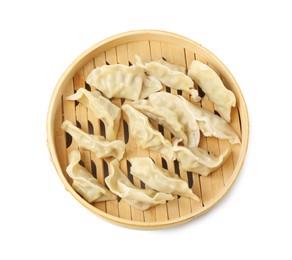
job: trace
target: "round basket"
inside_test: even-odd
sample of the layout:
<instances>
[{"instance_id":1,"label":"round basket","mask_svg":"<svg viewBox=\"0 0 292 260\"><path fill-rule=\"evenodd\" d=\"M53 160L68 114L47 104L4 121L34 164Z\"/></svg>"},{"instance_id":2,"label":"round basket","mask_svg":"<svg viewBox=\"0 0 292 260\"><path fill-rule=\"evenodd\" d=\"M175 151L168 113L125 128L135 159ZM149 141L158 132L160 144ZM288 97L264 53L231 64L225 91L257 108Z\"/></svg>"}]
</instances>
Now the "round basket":
<instances>
[{"instance_id":1,"label":"round basket","mask_svg":"<svg viewBox=\"0 0 292 260\"><path fill-rule=\"evenodd\" d=\"M217 203L227 192L234 182L240 171L244 161L248 144L249 128L248 113L243 96L237 83L229 71L220 60L209 51L194 41L172 33L161 31L143 30L123 33L104 40L98 43L79 56L64 73L58 82L53 93L49 107L47 121L47 129L48 147L52 161L65 187L75 198L79 202L93 213L111 222L128 227L144 229L152 229L165 227L186 222L204 213ZM222 166L207 177L200 176L194 173L183 171L177 162L167 162L159 155L148 151L131 149L131 137L128 132L127 123L123 118L118 138L128 143L126 152L133 154L150 156L156 163L171 171L176 173L189 184L195 194L201 198L201 203L184 197L178 197L174 200L144 211L135 209L122 200L100 202L91 204L84 200L71 186L72 182L65 171L68 164L68 154L74 149L78 148L74 142L60 127L64 120L69 120L86 132L98 135L104 131L102 124L93 114L78 102L66 102L65 97L74 93L78 88L83 87L90 90L90 86L85 83L85 79L93 68L106 64L123 64L130 65L135 63L135 55L139 55L143 60L148 61L162 58L171 63L188 68L193 59L199 60L214 69L221 78L227 88L233 91L236 97L236 107L231 110L231 125L241 138L241 144L231 145L226 141L201 135L201 140L199 146L216 155L231 146L232 154ZM104 184L104 179L108 174L107 164L105 160L95 158L90 152L80 149L83 165L96 176L100 183ZM202 93L201 107L213 111L213 103ZM129 170L127 155L121 162L121 169L127 174ZM135 185L140 186L140 181L134 177L132 181ZM121 100L116 98L113 102L121 107ZM170 138L170 132L164 131L165 138ZM182 94L175 90L167 90L174 94Z\"/></svg>"}]
</instances>

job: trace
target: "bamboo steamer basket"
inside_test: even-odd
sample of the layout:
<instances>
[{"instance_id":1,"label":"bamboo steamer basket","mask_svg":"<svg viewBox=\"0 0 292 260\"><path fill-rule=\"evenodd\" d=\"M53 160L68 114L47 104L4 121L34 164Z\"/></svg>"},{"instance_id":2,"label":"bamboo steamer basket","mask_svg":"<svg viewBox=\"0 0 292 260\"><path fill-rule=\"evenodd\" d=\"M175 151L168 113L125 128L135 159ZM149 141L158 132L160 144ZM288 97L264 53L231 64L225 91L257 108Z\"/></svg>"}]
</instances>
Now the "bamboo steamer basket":
<instances>
[{"instance_id":1,"label":"bamboo steamer basket","mask_svg":"<svg viewBox=\"0 0 292 260\"><path fill-rule=\"evenodd\" d=\"M57 84L52 95L47 117L47 138L50 155L56 170L67 191L71 193L76 200L93 213L110 222L131 228L146 229L156 229L183 223L193 219L211 209L228 191L237 177L243 164L247 150L249 133L249 124L247 108L241 91L236 81L230 72L218 58L201 45L189 39L169 32L150 30L139 30L120 34L101 41L80 55L63 74ZM66 101L65 97L72 94L81 87L93 90L85 83L85 79L93 68L106 64L123 64L130 65L135 63L135 55L139 55L143 60L148 61L163 58L171 63L188 68L193 59L199 60L213 68L221 78L227 88L233 91L236 97L236 107L232 109L231 116L232 120L230 124L242 140L240 144L231 145L226 141L211 137L205 138L202 134L199 146L216 155L230 147L232 152L228 160L218 169L206 177L182 170L177 162L170 162L163 159L159 154L146 150L137 149L134 141L129 134L126 118L122 118L118 138L127 143L126 154L125 158L121 161L121 169L129 176L133 183L139 187L144 185L137 179L129 174L129 164L126 156L149 156L159 165L180 175L183 180L187 181L195 194L200 197L201 202L197 202L185 197L178 197L174 200L143 211L132 208L124 201L119 199L115 201L101 202L91 204L84 200L71 186L72 182L65 171L68 164L68 154L74 149L79 149L70 136L63 131L60 127L64 120L69 120L86 132L93 134L104 134L104 125L93 114L78 102ZM106 160L98 159L88 151L80 149L83 165L98 179L100 183L104 184L104 178L109 174ZM214 112L213 103L202 93L201 107ZM167 139L171 138L171 134L152 121L153 126L161 131ZM189 99L188 95L176 90L164 87L163 91L167 91L177 95L179 94ZM119 99L112 99L113 103L120 107L123 101Z\"/></svg>"}]
</instances>

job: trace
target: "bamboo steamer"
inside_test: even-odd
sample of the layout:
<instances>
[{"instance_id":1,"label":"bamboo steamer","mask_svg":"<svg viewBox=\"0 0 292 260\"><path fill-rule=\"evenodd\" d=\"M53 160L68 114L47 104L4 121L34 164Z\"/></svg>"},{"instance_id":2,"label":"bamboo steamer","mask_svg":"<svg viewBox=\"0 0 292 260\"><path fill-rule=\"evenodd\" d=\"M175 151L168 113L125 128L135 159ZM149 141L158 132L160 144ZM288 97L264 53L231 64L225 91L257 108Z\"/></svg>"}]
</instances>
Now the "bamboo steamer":
<instances>
[{"instance_id":1,"label":"bamboo steamer","mask_svg":"<svg viewBox=\"0 0 292 260\"><path fill-rule=\"evenodd\" d=\"M63 74L57 84L52 95L47 117L47 138L50 155L56 170L67 191L69 191L78 202L95 214L111 222L132 228L147 229L155 229L179 224L193 219L209 210L226 194L234 182L240 171L244 161L248 145L249 129L248 113L242 93L236 81L229 71L217 57L199 44L187 38L169 32L149 30L142 30L123 33L101 41L80 55ZM68 164L68 154L74 149L78 148L74 142L60 127L64 120L69 120L85 131L94 134L104 134L104 126L89 110L76 102L65 101L65 97L72 94L80 87L90 90L90 86L85 83L85 79L91 70L98 66L117 63L129 65L134 64L136 54L146 61L164 58L169 62L188 68L192 60L197 59L212 67L222 79L226 87L234 92L237 102L236 107L231 110L231 125L242 139L241 144L231 145L226 141L201 135L201 140L199 146L217 155L228 147L232 149L231 156L221 167L207 177L200 176L196 174L182 170L177 162L170 162L163 159L159 154L146 150L139 150L129 135L126 118L122 118L118 138L127 142L126 155L121 162L121 169L128 175L130 166L127 160L127 155L136 156L149 156L158 164L171 171L178 173L182 179L188 182L194 193L202 199L200 203L184 197L178 197L174 200L158 206L142 211L133 208L122 200L95 203L91 204L84 200L71 186L72 182L65 170ZM108 174L108 168L105 160L95 158L90 152L80 149L83 165L96 176L100 183L104 184L104 179ZM213 104L205 95L201 101L201 107L214 112ZM176 90L163 87L163 91L167 91L176 94L181 94L189 100L189 96ZM141 186L141 182L135 177L131 179L135 185ZM122 99L113 99L114 104L121 106ZM164 137L171 138L170 133L164 129ZM158 129L158 125L152 122L154 126Z\"/></svg>"}]
</instances>

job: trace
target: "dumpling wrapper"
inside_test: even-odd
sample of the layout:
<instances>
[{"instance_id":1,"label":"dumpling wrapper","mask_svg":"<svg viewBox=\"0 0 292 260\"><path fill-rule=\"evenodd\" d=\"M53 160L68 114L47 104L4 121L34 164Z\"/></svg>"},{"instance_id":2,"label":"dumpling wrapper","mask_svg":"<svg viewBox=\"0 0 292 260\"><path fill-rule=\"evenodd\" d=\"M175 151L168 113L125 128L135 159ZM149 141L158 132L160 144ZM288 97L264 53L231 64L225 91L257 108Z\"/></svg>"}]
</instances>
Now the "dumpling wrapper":
<instances>
[{"instance_id":1,"label":"dumpling wrapper","mask_svg":"<svg viewBox=\"0 0 292 260\"><path fill-rule=\"evenodd\" d=\"M198 125L204 136L208 137L212 137L213 136L218 138L227 140L232 144L240 143L240 139L239 137L232 127L223 119L215 114L214 114L209 111L204 109L197 105L193 104L181 96L179 97L183 102L184 106L193 114L198 123Z\"/></svg>"},{"instance_id":2,"label":"dumpling wrapper","mask_svg":"<svg viewBox=\"0 0 292 260\"><path fill-rule=\"evenodd\" d=\"M69 164L66 171L73 181L72 186L75 191L79 194L87 201L91 203L103 201L114 200L117 198L116 195L111 192L100 184L87 169L79 164L79 162L81 159L80 152L77 150L72 150L69 155Z\"/></svg>"},{"instance_id":3,"label":"dumpling wrapper","mask_svg":"<svg viewBox=\"0 0 292 260\"><path fill-rule=\"evenodd\" d=\"M122 106L122 110L127 114L128 118L130 134L135 139L137 146L142 148L161 153L164 156L169 160L173 161L175 159L173 150L171 142L164 138L164 136L158 131L153 128L150 123L148 118L143 114L127 104Z\"/></svg>"},{"instance_id":4,"label":"dumpling wrapper","mask_svg":"<svg viewBox=\"0 0 292 260\"><path fill-rule=\"evenodd\" d=\"M199 147L191 147L179 146L178 144L181 140L175 140L173 144L173 149L176 155L177 160L179 161L182 169L186 171L194 172L203 176L208 176L212 172L219 168L226 160L229 156L231 152L230 148L227 149L222 153L218 156L214 156L213 154L210 154L205 150Z\"/></svg>"},{"instance_id":5,"label":"dumpling wrapper","mask_svg":"<svg viewBox=\"0 0 292 260\"><path fill-rule=\"evenodd\" d=\"M110 98L114 97L117 98L123 98L133 100L138 100L142 89L142 85L145 77L145 74L143 69L137 66L128 66L121 64L116 64L112 65L105 65L98 67L91 71L86 80L89 85L94 87L98 90L102 92L105 97Z\"/></svg>"},{"instance_id":6,"label":"dumpling wrapper","mask_svg":"<svg viewBox=\"0 0 292 260\"><path fill-rule=\"evenodd\" d=\"M185 108L181 99L177 96L170 93L164 92L159 92L153 94L149 96L148 100L141 100L133 102L132 106L160 124L173 134L174 136L183 140L184 145L192 147L198 146L200 139L200 130L197 122L193 114L189 110Z\"/></svg>"},{"instance_id":7,"label":"dumpling wrapper","mask_svg":"<svg viewBox=\"0 0 292 260\"><path fill-rule=\"evenodd\" d=\"M148 97L150 95L156 92L157 92L163 88L163 87L159 80L152 76L147 76L144 78L143 85L140 95L139 99L143 99Z\"/></svg>"},{"instance_id":8,"label":"dumpling wrapper","mask_svg":"<svg viewBox=\"0 0 292 260\"><path fill-rule=\"evenodd\" d=\"M105 178L105 181L110 190L124 200L133 207L140 210L145 210L153 206L166 203L166 201L172 200L175 198L170 194L161 192L157 192L151 189L142 189L137 187L132 184L122 171L119 166L119 162L115 159L109 163L109 176Z\"/></svg>"},{"instance_id":9,"label":"dumpling wrapper","mask_svg":"<svg viewBox=\"0 0 292 260\"><path fill-rule=\"evenodd\" d=\"M71 95L66 98L68 100L76 100L84 105L91 110L98 119L102 120L105 126L106 130L106 139L111 141L116 139L118 132L120 123L121 113L121 109L115 105L110 101L107 98L103 97L99 91L91 92L83 88L79 88L75 94Z\"/></svg>"},{"instance_id":10,"label":"dumpling wrapper","mask_svg":"<svg viewBox=\"0 0 292 260\"><path fill-rule=\"evenodd\" d=\"M148 62L144 64L142 62L140 57L136 55L136 64L137 66L142 68L150 75L156 78L163 84L169 87L184 91L190 94L195 101L199 101L200 99L198 92L194 87L194 83L191 78L182 72L173 69L168 66L165 65L155 61Z\"/></svg>"},{"instance_id":11,"label":"dumpling wrapper","mask_svg":"<svg viewBox=\"0 0 292 260\"><path fill-rule=\"evenodd\" d=\"M80 148L88 150L92 152L98 158L103 158L112 157L116 158L120 161L122 159L125 151L125 143L119 140L111 141L111 142L107 140L102 136L91 135L86 133L77 127L73 125L70 121L66 120L62 124L61 128L72 136L75 141Z\"/></svg>"},{"instance_id":12,"label":"dumpling wrapper","mask_svg":"<svg viewBox=\"0 0 292 260\"><path fill-rule=\"evenodd\" d=\"M173 111L169 110L169 109L162 106L158 109L156 106L152 106L148 100L139 100L141 101L136 101L131 104L134 108L138 110L161 125L175 136L175 137L180 138L185 142L187 143L188 140L186 135L184 131L184 127L179 121L178 115Z\"/></svg>"},{"instance_id":13,"label":"dumpling wrapper","mask_svg":"<svg viewBox=\"0 0 292 260\"><path fill-rule=\"evenodd\" d=\"M228 122L230 122L231 107L235 107L236 103L236 98L232 91L228 90L224 85L222 81L215 71L208 66L199 61L193 60L188 71L188 75L197 83L204 92L210 99L210 100L214 102L214 107L217 112Z\"/></svg>"},{"instance_id":14,"label":"dumpling wrapper","mask_svg":"<svg viewBox=\"0 0 292 260\"><path fill-rule=\"evenodd\" d=\"M148 186L153 189L162 192L169 193L174 195L178 195L190 198L197 201L201 201L192 191L188 186L186 182L180 179L178 175L170 172L158 166L148 157L144 157L142 158L133 158L129 159L131 164L130 173L144 182Z\"/></svg>"},{"instance_id":15,"label":"dumpling wrapper","mask_svg":"<svg viewBox=\"0 0 292 260\"><path fill-rule=\"evenodd\" d=\"M185 74L186 72L186 71L185 67L180 66L173 64L172 64L168 62L163 59L159 59L154 61L165 66L171 69L171 70L178 71L179 71Z\"/></svg>"}]
</instances>

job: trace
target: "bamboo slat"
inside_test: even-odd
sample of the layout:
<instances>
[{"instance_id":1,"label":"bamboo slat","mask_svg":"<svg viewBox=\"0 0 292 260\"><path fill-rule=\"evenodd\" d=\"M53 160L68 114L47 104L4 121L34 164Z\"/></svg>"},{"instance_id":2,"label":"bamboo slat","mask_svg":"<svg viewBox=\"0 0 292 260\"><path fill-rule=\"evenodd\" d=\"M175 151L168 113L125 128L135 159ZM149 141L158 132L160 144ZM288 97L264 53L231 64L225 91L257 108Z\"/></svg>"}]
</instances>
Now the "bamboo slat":
<instances>
[{"instance_id":1,"label":"bamboo slat","mask_svg":"<svg viewBox=\"0 0 292 260\"><path fill-rule=\"evenodd\" d=\"M188 174L189 184L192 188L193 192L201 199L201 201L199 202L192 200L191 201L191 211L193 212L202 207L203 206L202 202L201 184L199 175L198 174L189 172ZM192 61L196 58L194 52L188 49L185 49L185 54L184 52L185 57L185 61L187 69L190 67ZM198 89L198 87L196 83L194 83L196 89ZM190 101L192 102L193 101L189 98Z\"/></svg>"},{"instance_id":2,"label":"bamboo slat","mask_svg":"<svg viewBox=\"0 0 292 260\"><path fill-rule=\"evenodd\" d=\"M149 60L157 60L162 58L161 47L161 43L159 42L153 41L149 41L149 47L150 55ZM155 207L156 219L158 222L166 221L169 219L168 216L167 206L166 204L162 204ZM155 163L161 167L162 167L162 159L161 154L150 151L150 156L154 161ZM158 126L157 122L153 121L151 121L153 126L156 130L158 130Z\"/></svg>"}]
</instances>

